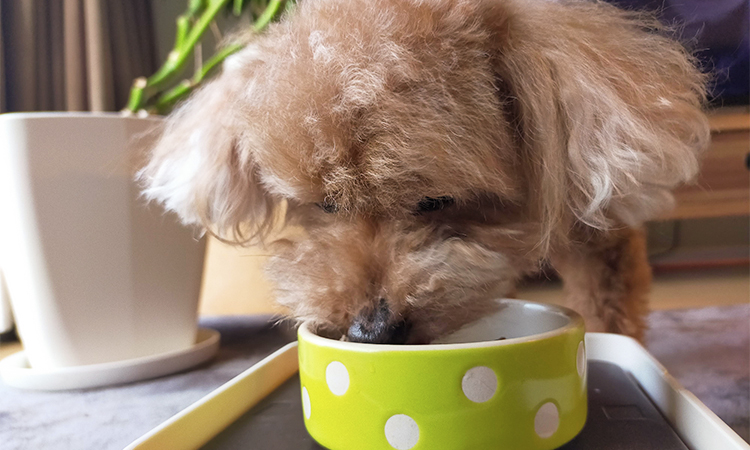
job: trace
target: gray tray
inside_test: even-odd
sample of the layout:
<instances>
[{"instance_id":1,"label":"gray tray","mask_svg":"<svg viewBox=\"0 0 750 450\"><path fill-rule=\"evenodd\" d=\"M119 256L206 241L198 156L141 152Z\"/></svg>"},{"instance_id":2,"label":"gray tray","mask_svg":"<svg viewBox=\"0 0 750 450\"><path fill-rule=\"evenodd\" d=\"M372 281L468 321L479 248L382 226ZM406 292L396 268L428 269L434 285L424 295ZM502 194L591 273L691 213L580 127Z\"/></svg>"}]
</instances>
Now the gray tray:
<instances>
[{"instance_id":1,"label":"gray tray","mask_svg":"<svg viewBox=\"0 0 750 450\"><path fill-rule=\"evenodd\" d=\"M608 334L590 333L586 335L588 362L589 416L583 431L572 441L560 448L566 450L750 450L749 445L690 393L680 386L642 346L630 338ZM299 381L296 371L296 344L289 344L253 367L133 443L128 449L203 449L216 450L243 448L285 450L323 449L306 432L303 421Z\"/></svg>"},{"instance_id":2,"label":"gray tray","mask_svg":"<svg viewBox=\"0 0 750 450\"><path fill-rule=\"evenodd\" d=\"M611 363L594 361L589 364L589 416L583 431L571 442L563 446L561 450L689 450L658 410L638 386L621 368ZM286 450L323 449L307 433L304 426L300 396L299 379L296 374L289 380L204 446L203 450L222 450L243 448L251 444L252 448Z\"/></svg>"}]
</instances>

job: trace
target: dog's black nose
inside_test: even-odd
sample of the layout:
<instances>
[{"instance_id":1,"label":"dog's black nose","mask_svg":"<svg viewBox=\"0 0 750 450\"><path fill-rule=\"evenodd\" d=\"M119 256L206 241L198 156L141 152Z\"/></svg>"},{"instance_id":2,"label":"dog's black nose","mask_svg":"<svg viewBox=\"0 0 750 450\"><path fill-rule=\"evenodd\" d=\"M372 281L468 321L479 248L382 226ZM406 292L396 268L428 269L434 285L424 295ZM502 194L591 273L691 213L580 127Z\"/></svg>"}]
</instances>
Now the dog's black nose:
<instances>
[{"instance_id":1,"label":"dog's black nose","mask_svg":"<svg viewBox=\"0 0 750 450\"><path fill-rule=\"evenodd\" d=\"M347 335L348 340L352 342L383 344L401 344L405 343L408 336L410 326L406 320L393 320L393 314L384 298L380 300L376 307L372 309L366 309L355 318L348 330Z\"/></svg>"}]
</instances>

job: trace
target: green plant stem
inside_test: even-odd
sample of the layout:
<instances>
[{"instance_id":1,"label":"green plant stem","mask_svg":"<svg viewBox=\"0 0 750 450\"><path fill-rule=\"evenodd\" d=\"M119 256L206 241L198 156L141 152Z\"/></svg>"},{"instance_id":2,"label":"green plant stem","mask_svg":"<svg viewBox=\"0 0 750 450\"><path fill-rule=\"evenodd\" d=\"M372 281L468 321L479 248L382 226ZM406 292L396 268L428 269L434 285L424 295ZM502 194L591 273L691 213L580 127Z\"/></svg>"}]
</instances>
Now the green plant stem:
<instances>
[{"instance_id":1,"label":"green plant stem","mask_svg":"<svg viewBox=\"0 0 750 450\"><path fill-rule=\"evenodd\" d=\"M135 81L127 107L130 111L134 112L143 108L145 103L153 96L156 91L172 81L183 69L195 46L218 13L231 0L213 0L202 13L195 24L189 31L182 41L181 45L176 45L161 68L153 75L145 80L145 85L142 78ZM178 30L180 26L178 22Z\"/></svg>"},{"instance_id":2,"label":"green plant stem","mask_svg":"<svg viewBox=\"0 0 750 450\"><path fill-rule=\"evenodd\" d=\"M177 29L174 48L161 68L152 77L135 79L126 109L133 112L145 109L154 112L163 113L173 106L179 99L193 91L208 75L230 55L242 49L241 44L231 44L225 47L198 68L191 78L184 80L157 97L151 108L146 106L163 88L172 83L183 70L187 61L206 30L214 20L219 11L232 1L235 13L244 6L244 0L191 0L188 12L177 19ZM254 22L252 28L256 32L261 32L282 13L290 2L286 0L270 0Z\"/></svg>"},{"instance_id":3,"label":"green plant stem","mask_svg":"<svg viewBox=\"0 0 750 450\"><path fill-rule=\"evenodd\" d=\"M239 16L241 14L244 1L245 0L234 0L233 7L233 13L235 16Z\"/></svg>"},{"instance_id":4,"label":"green plant stem","mask_svg":"<svg viewBox=\"0 0 750 450\"><path fill-rule=\"evenodd\" d=\"M209 59L192 78L188 80L184 80L177 85L160 96L154 106L155 112L162 113L169 109L178 99L188 94L198 86L209 73L226 59L230 55L244 48L239 44L233 44L223 48L219 53Z\"/></svg>"},{"instance_id":5,"label":"green plant stem","mask_svg":"<svg viewBox=\"0 0 750 450\"><path fill-rule=\"evenodd\" d=\"M191 18L186 15L182 15L177 18L176 24L176 28L175 47L178 48L182 46L186 38L190 25L190 20Z\"/></svg>"},{"instance_id":6,"label":"green plant stem","mask_svg":"<svg viewBox=\"0 0 750 450\"><path fill-rule=\"evenodd\" d=\"M255 22L253 26L253 31L259 32L263 30L267 27L269 23L275 19L280 11L282 10L286 0L271 0L261 15Z\"/></svg>"},{"instance_id":7,"label":"green plant stem","mask_svg":"<svg viewBox=\"0 0 750 450\"><path fill-rule=\"evenodd\" d=\"M192 17L202 12L205 8L208 0L188 0L188 15Z\"/></svg>"},{"instance_id":8,"label":"green plant stem","mask_svg":"<svg viewBox=\"0 0 750 450\"><path fill-rule=\"evenodd\" d=\"M192 78L188 80L184 80L177 85L160 96L154 106L153 110L157 113L163 113L173 106L179 99L193 91L213 69L224 61L227 57L243 48L241 44L232 44L221 49L218 53L208 60ZM286 0L272 0L252 27L255 32L261 32L273 21L284 8Z\"/></svg>"}]
</instances>

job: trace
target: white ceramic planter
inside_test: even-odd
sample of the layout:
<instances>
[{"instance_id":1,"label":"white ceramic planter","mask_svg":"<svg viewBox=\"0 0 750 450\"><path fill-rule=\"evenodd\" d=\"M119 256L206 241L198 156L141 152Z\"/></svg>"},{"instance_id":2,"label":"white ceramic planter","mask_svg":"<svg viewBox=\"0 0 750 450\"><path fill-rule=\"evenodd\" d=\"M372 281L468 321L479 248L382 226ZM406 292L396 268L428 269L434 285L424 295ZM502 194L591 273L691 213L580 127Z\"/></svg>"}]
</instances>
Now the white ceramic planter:
<instances>
[{"instance_id":1,"label":"white ceramic planter","mask_svg":"<svg viewBox=\"0 0 750 450\"><path fill-rule=\"evenodd\" d=\"M2 271L0 269L0 334L10 331L13 327L13 319L10 304L9 296Z\"/></svg>"},{"instance_id":2,"label":"white ceramic planter","mask_svg":"<svg viewBox=\"0 0 750 450\"><path fill-rule=\"evenodd\" d=\"M165 215L159 206L147 205L140 197L133 176L143 158L147 139L135 139L160 123L159 119L126 118L116 114L54 113L0 114L0 261L9 289L17 328L32 369L49 369L119 361L183 349L196 343L197 312L204 253L204 241L196 239L194 230L182 227L173 215Z\"/></svg>"}]
</instances>

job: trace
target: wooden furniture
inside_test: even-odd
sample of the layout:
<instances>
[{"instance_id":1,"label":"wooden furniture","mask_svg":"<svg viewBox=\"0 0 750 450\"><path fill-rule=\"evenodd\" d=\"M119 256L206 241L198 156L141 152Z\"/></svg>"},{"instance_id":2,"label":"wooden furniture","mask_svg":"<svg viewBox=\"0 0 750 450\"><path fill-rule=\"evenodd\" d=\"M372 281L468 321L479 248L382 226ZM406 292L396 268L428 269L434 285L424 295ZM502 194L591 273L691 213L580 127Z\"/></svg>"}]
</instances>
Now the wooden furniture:
<instances>
[{"instance_id":1,"label":"wooden furniture","mask_svg":"<svg viewBox=\"0 0 750 450\"><path fill-rule=\"evenodd\" d=\"M750 170L748 170L746 159L750 150L750 108L718 109L710 114L712 134L712 144L704 158L699 176L695 183L681 188L676 193L676 208L661 218L665 220L671 220L750 215Z\"/></svg>"},{"instance_id":2,"label":"wooden furniture","mask_svg":"<svg viewBox=\"0 0 750 450\"><path fill-rule=\"evenodd\" d=\"M272 314L281 312L280 308L274 303L271 286L264 276L263 267L268 257L265 251L256 247L243 248L239 247L232 247L210 237L207 249L203 283L199 311L199 315L233 315L256 314Z\"/></svg>"}]
</instances>

